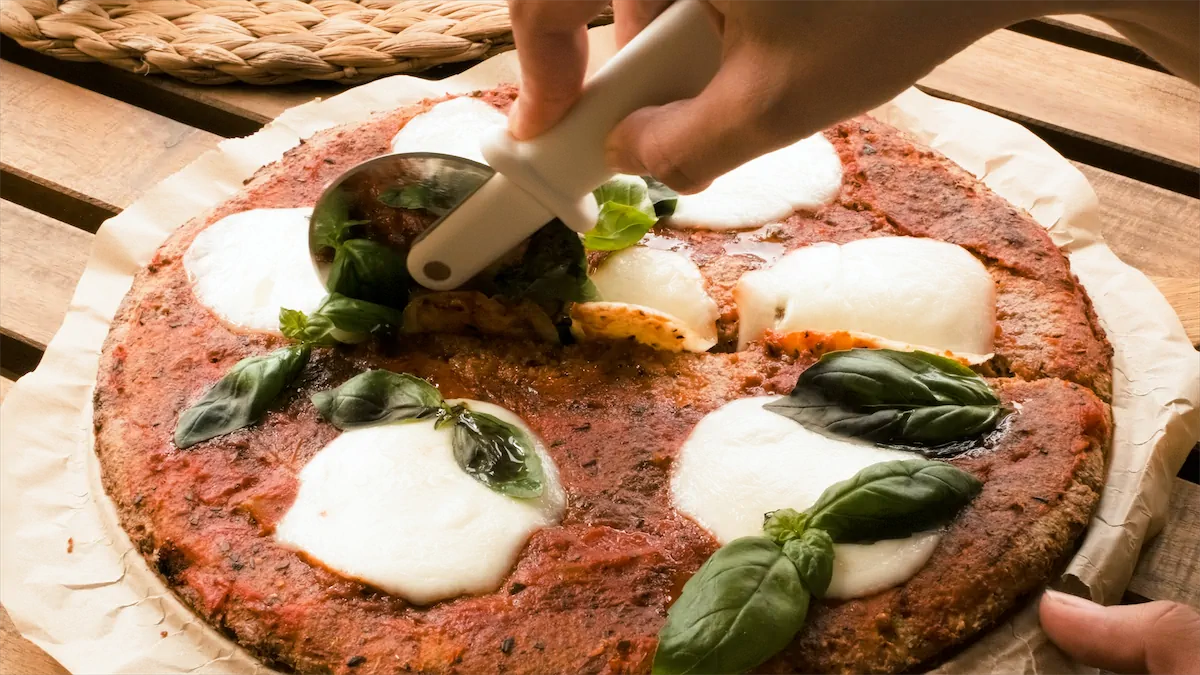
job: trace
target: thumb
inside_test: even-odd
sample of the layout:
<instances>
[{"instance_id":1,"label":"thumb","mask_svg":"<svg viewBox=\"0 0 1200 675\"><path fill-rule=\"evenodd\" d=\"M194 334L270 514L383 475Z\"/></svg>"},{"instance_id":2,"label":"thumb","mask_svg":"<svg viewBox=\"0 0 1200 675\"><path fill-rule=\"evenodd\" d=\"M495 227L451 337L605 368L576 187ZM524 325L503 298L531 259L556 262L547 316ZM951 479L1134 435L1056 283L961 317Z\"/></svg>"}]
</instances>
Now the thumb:
<instances>
[{"instance_id":1,"label":"thumb","mask_svg":"<svg viewBox=\"0 0 1200 675\"><path fill-rule=\"evenodd\" d=\"M1040 603L1039 613L1042 626L1053 643L1074 659L1088 665L1119 672L1136 672L1154 675L1200 674L1200 614L1188 607L1179 603L1159 601L1133 605L1105 607L1085 599L1047 589Z\"/></svg>"},{"instance_id":2,"label":"thumb","mask_svg":"<svg viewBox=\"0 0 1200 675\"><path fill-rule=\"evenodd\" d=\"M686 193L703 189L715 178L760 155L779 148L801 137L769 119L777 116L778 108L765 91L773 88L764 80L772 70L752 48L728 53L719 72L698 96L660 106L639 109L624 119L607 137L606 160L611 168L622 173L653 176L675 190Z\"/></svg>"}]
</instances>

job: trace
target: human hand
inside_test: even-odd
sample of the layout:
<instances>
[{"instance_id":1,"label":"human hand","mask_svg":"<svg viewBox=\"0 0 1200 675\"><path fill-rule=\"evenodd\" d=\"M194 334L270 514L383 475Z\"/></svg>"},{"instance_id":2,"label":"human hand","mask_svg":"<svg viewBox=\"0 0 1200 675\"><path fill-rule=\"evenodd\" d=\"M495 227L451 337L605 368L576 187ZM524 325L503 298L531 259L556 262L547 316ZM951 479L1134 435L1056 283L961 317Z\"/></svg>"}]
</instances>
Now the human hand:
<instances>
[{"instance_id":1,"label":"human hand","mask_svg":"<svg viewBox=\"0 0 1200 675\"><path fill-rule=\"evenodd\" d=\"M1042 627L1053 642L1073 659L1085 664L1116 672L1158 675L1200 674L1200 613L1179 603L1161 601L1132 605L1106 607L1075 596L1048 590L1040 601L1039 612Z\"/></svg>"},{"instance_id":2,"label":"human hand","mask_svg":"<svg viewBox=\"0 0 1200 675\"><path fill-rule=\"evenodd\" d=\"M710 85L696 98L635 111L610 133L606 154L609 167L627 174L652 175L680 192L695 192L734 167L885 102L945 60L989 32L1018 21L1047 14L1093 12L1127 34L1138 45L1182 75L1196 81L1197 25L1193 3L1136 1L1004 0L976 3L911 0L865 3L714 0L707 3L722 34L723 64ZM509 117L511 134L527 140L550 128L568 110L581 92L587 60L586 23L605 6L604 0L509 0L514 36L523 73L523 90ZM667 0L613 0L618 45L625 44L671 3Z\"/></svg>"},{"instance_id":3,"label":"human hand","mask_svg":"<svg viewBox=\"0 0 1200 675\"><path fill-rule=\"evenodd\" d=\"M757 156L783 146L889 99L944 59L990 31L1019 18L1015 6L1031 12L1029 3L937 3L933 2L825 3L728 0L708 3L723 35L723 64L711 84L696 98L635 111L610 134L606 157L611 167L627 174L651 174L679 191L699 190L717 176ZM586 22L603 7L603 1L510 0L514 34L523 73L523 91L510 118L510 130L519 140L534 137L557 122L580 94L587 60ZM626 43L670 3L659 1L617 0L613 3L619 44Z\"/></svg>"}]
</instances>

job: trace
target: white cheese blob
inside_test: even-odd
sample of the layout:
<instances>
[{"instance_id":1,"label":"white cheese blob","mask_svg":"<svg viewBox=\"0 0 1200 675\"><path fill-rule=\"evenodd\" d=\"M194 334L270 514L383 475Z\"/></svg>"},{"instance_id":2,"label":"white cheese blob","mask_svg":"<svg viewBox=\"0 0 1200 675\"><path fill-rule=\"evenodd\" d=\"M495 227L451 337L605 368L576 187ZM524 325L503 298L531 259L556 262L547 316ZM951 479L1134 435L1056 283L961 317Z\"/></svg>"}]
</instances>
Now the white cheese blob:
<instances>
[{"instance_id":1,"label":"white cheese blob","mask_svg":"<svg viewBox=\"0 0 1200 675\"><path fill-rule=\"evenodd\" d=\"M479 99L464 96L448 100L435 105L428 111L415 116L392 138L392 151L397 153L418 152L436 152L471 159L481 163L486 163L480 151L480 141L492 128L506 126L506 115Z\"/></svg>"},{"instance_id":2,"label":"white cheese blob","mask_svg":"<svg viewBox=\"0 0 1200 675\"><path fill-rule=\"evenodd\" d=\"M199 233L184 255L183 262L197 299L228 324L248 330L278 333L278 318L281 307L310 312L315 310L327 292L316 272L308 250L308 231L311 208L258 209L230 215L214 223Z\"/></svg>"},{"instance_id":3,"label":"white cheese blob","mask_svg":"<svg viewBox=\"0 0 1200 675\"><path fill-rule=\"evenodd\" d=\"M985 360L992 350L995 328L995 283L982 263L960 246L930 239L903 237L877 237L842 244L818 243L790 252L771 267L747 273L740 278L733 292L739 315L739 349L771 330L782 333L802 331L843 332L883 339L890 346L917 348L937 352L948 351L974 362Z\"/></svg>"},{"instance_id":4,"label":"white cheese blob","mask_svg":"<svg viewBox=\"0 0 1200 675\"><path fill-rule=\"evenodd\" d=\"M818 133L791 145L756 158L715 179L709 187L697 194L680 196L675 212L667 221L672 227L721 230L757 227L786 218L798 210L813 210L833 201L839 193L842 182L842 165L836 150L822 134Z\"/></svg>"},{"instance_id":5,"label":"white cheese blob","mask_svg":"<svg viewBox=\"0 0 1200 675\"><path fill-rule=\"evenodd\" d=\"M849 478L867 466L885 461L917 458L916 454L828 438L761 407L777 397L757 397L733 401L703 418L685 442L675 463L671 488L676 507L711 532L722 545L739 537L761 535L765 513L783 508L806 509L832 484ZM939 539L938 533L920 533L907 538L864 545L835 545L834 575L827 596L835 598L862 597L904 582L925 564Z\"/></svg>"},{"instance_id":6,"label":"white cheese blob","mask_svg":"<svg viewBox=\"0 0 1200 675\"><path fill-rule=\"evenodd\" d=\"M653 346L703 352L717 343L716 319L719 315L717 304L705 291L705 281L698 268L684 253L641 246L634 246L610 254L590 277L600 296L600 302L577 304L572 316L578 321L588 321L598 334L611 338L632 337ZM612 322L601 326L600 314Z\"/></svg>"},{"instance_id":7,"label":"white cheese blob","mask_svg":"<svg viewBox=\"0 0 1200 675\"><path fill-rule=\"evenodd\" d=\"M452 453L452 428L436 429L433 421L395 422L346 431L316 454L300 473L297 499L276 527L276 539L346 576L354 578L419 605L467 594L487 593L499 588L533 531L558 523L567 503L554 464L538 440L516 415L495 405L460 400L472 410L489 414L523 429L535 441L545 474L543 495L530 500L506 496L481 484L459 467Z\"/></svg>"}]
</instances>

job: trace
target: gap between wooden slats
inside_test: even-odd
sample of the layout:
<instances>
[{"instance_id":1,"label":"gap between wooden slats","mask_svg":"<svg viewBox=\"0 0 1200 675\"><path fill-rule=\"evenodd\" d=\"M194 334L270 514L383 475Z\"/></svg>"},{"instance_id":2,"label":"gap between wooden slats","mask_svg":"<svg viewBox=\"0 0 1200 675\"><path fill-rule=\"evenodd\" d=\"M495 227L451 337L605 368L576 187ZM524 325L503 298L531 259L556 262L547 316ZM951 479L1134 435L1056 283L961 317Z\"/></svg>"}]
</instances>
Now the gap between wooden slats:
<instances>
[{"instance_id":1,"label":"gap between wooden slats","mask_svg":"<svg viewBox=\"0 0 1200 675\"><path fill-rule=\"evenodd\" d=\"M1062 15L1021 22L1009 27L1013 31L1139 66L1167 73L1166 69L1105 22L1085 15Z\"/></svg>"}]
</instances>

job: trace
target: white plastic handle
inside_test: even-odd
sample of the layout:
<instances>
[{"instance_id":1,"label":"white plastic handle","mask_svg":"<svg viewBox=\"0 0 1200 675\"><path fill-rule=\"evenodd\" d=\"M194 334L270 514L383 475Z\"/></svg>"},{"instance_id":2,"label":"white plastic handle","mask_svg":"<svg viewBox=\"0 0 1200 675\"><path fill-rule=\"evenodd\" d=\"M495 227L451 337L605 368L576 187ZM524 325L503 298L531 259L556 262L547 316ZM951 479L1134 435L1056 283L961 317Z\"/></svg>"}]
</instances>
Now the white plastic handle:
<instances>
[{"instance_id":1,"label":"white plastic handle","mask_svg":"<svg viewBox=\"0 0 1200 675\"><path fill-rule=\"evenodd\" d=\"M586 197L614 175L604 161L605 138L620 121L639 108L660 105L698 95L711 80L721 63L721 43L709 10L700 0L681 0L674 3L600 69L586 84L581 96L560 122L540 137L527 141L516 141L504 130L485 140L481 151L491 167L531 194L572 229L585 233L596 224L596 210Z\"/></svg>"},{"instance_id":2,"label":"white plastic handle","mask_svg":"<svg viewBox=\"0 0 1200 675\"><path fill-rule=\"evenodd\" d=\"M431 229L409 251L407 264L412 277L421 285L434 290L450 290L461 285L556 216L576 232L585 233L596 225L597 207L590 193L614 175L604 161L605 141L610 131L627 115L640 108L692 97L701 92L719 68L721 47L715 27L700 0L678 0L648 26L587 82L581 96L560 122L543 135L530 141L516 141L502 128L480 145L485 157L497 174Z\"/></svg>"}]
</instances>

